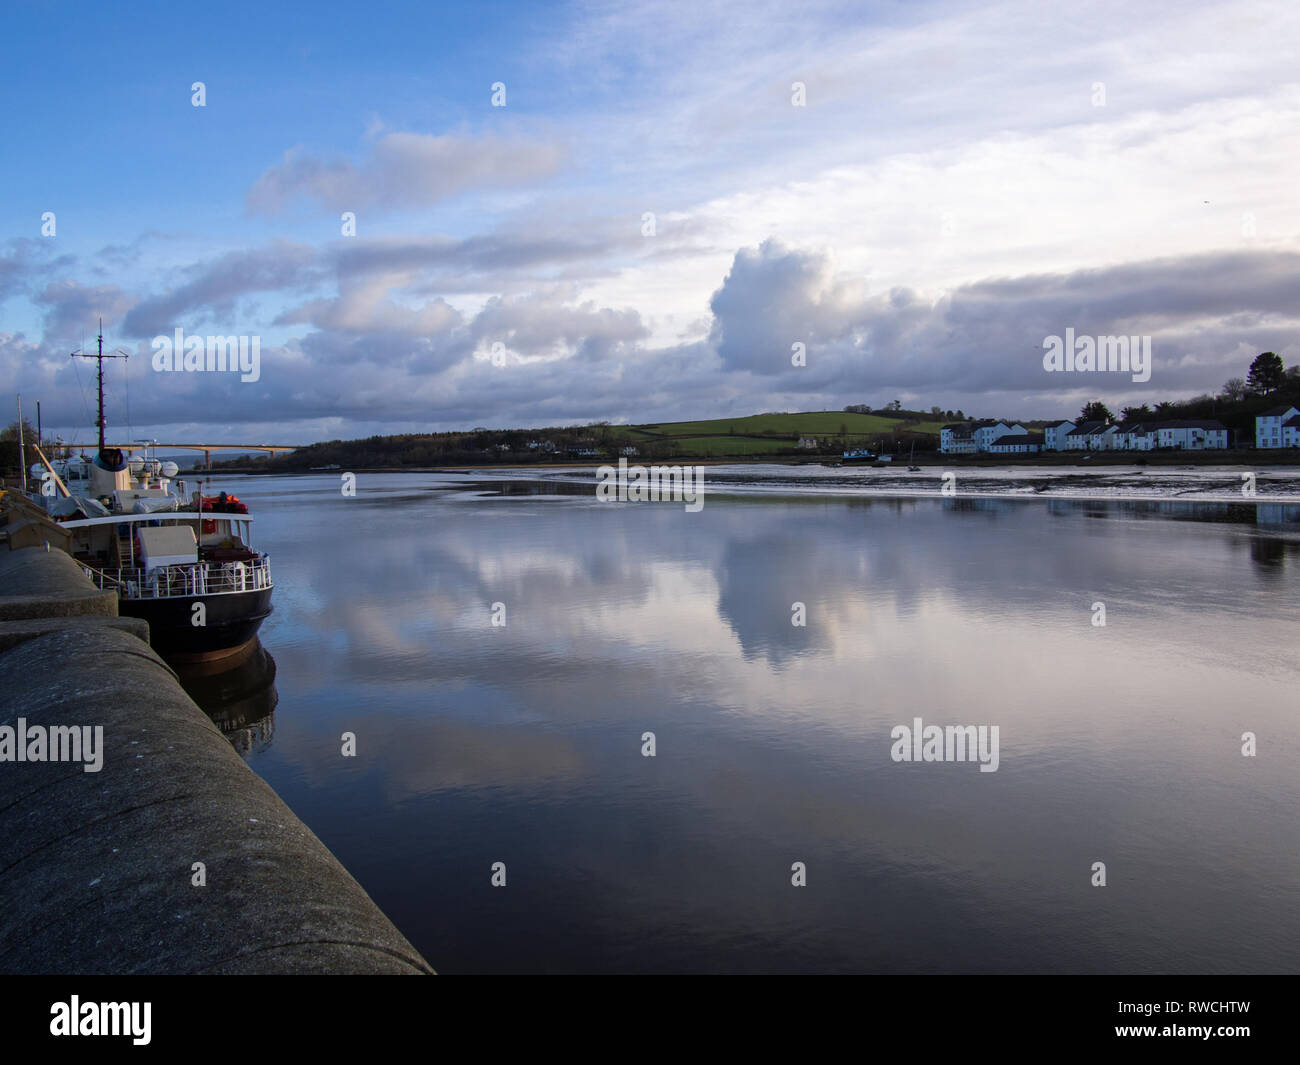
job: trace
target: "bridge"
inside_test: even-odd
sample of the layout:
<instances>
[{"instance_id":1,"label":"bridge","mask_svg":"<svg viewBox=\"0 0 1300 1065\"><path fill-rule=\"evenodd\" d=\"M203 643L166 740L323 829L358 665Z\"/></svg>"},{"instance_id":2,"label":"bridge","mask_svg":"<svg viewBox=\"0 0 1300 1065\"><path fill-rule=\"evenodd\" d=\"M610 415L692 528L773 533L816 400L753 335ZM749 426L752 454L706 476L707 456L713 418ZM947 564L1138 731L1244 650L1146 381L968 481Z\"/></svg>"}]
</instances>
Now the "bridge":
<instances>
[{"instance_id":1,"label":"bridge","mask_svg":"<svg viewBox=\"0 0 1300 1065\"><path fill-rule=\"evenodd\" d=\"M129 444L111 444L106 446L129 452L151 448L155 449L179 449L198 450L204 452L206 468L211 469L211 452L216 451L259 451L271 454L299 449L305 445L274 445L260 444L250 445L228 444L188 444L156 442L152 441L139 441Z\"/></svg>"}]
</instances>

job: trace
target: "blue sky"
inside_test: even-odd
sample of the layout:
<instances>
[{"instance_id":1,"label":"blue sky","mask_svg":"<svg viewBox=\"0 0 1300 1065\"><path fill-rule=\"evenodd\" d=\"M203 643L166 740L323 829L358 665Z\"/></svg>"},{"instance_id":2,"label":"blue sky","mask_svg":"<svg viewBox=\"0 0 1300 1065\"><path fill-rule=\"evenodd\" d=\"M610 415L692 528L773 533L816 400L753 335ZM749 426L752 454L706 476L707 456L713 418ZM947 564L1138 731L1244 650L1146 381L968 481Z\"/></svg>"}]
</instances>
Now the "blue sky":
<instances>
[{"instance_id":1,"label":"blue sky","mask_svg":"<svg viewBox=\"0 0 1300 1065\"><path fill-rule=\"evenodd\" d=\"M1290 3L842 3L212 5L17 3L7 5L0 54L0 400L42 401L46 424L86 440L84 383L67 357L104 317L108 344L133 352L128 374L110 374L110 422L139 436L285 442L430 429L696 417L891 401L1018 418L1068 415L1091 397L1121 403L1213 392L1267 348L1296 362L1300 209L1293 191L1300 129L1299 25ZM1078 334L1152 335L1156 363L1146 385L1119 374L1050 375L1041 368L1044 336ZM150 340L180 327L189 335L258 335L262 348L260 380L153 371ZM193 82L205 83L206 107L191 106ZM791 366L793 343L807 346L807 366ZM356 235L341 233L343 211L356 213ZM43 213L55 212L56 233L42 236ZM493 84L505 84L505 107L492 106Z\"/></svg>"}]
</instances>

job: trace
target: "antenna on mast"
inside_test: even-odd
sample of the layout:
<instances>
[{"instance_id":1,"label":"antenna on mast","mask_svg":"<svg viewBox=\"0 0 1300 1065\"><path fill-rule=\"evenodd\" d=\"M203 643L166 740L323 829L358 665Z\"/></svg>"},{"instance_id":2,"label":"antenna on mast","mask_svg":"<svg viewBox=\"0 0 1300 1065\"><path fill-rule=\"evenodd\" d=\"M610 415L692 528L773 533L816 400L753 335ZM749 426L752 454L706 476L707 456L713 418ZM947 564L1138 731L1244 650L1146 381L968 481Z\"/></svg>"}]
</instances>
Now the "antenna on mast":
<instances>
[{"instance_id":1,"label":"antenna on mast","mask_svg":"<svg viewBox=\"0 0 1300 1065\"><path fill-rule=\"evenodd\" d=\"M116 354L112 353L106 355L103 350L102 316L99 320L99 330L97 340L97 352L93 354L88 354L79 350L70 354L70 357L80 357L97 360L98 399L98 449L101 454L105 451L105 432L106 422L104 410L103 362L104 358L129 358L128 353L120 351Z\"/></svg>"}]
</instances>

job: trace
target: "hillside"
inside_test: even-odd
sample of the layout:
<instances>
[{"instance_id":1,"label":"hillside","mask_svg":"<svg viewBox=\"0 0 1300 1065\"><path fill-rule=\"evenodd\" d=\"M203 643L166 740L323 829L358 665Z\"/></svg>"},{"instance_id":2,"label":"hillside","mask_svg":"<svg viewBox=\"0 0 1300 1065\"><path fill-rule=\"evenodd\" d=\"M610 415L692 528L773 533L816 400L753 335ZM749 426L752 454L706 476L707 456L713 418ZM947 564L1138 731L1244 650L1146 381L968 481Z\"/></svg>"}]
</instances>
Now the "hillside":
<instances>
[{"instance_id":1,"label":"hillside","mask_svg":"<svg viewBox=\"0 0 1300 1065\"><path fill-rule=\"evenodd\" d=\"M622 448L635 447L637 456L654 459L803 458L838 455L843 449L863 446L894 451L909 450L914 442L918 452L935 451L942 423L918 412L901 411L867 414L838 411L761 414L732 418L634 425L601 424L521 430L478 429L474 431L373 437L361 440L321 442L275 458L240 458L216 465L273 470L301 470L334 464L349 468L571 461L574 451L597 451L599 458L617 458ZM797 446L801 437L816 437L817 450Z\"/></svg>"}]
</instances>

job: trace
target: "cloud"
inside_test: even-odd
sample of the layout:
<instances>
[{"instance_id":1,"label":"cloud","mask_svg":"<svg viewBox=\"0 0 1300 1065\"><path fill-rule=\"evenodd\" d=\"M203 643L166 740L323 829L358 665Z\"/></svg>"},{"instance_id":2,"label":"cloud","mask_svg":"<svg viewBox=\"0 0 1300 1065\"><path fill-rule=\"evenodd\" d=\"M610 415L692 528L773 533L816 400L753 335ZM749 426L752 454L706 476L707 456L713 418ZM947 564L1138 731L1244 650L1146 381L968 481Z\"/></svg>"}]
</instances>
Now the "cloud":
<instances>
[{"instance_id":1,"label":"cloud","mask_svg":"<svg viewBox=\"0 0 1300 1065\"><path fill-rule=\"evenodd\" d=\"M438 285L464 288L463 279L472 278L468 285L482 287L484 277L498 285L502 279L550 273L571 264L582 264L587 270L611 253L636 246L627 237L621 249L616 238L588 232L583 235L498 232L459 239L441 235L359 238L336 242L322 260L342 277L399 271L417 271L436 279Z\"/></svg>"},{"instance_id":2,"label":"cloud","mask_svg":"<svg viewBox=\"0 0 1300 1065\"><path fill-rule=\"evenodd\" d=\"M553 292L541 292L514 299L492 297L473 321L472 336L483 342L500 342L507 348L528 356L574 357L586 362L612 359L632 350L631 346L648 335L637 310L598 308L589 301L575 307L562 301L573 292L572 287L562 287Z\"/></svg>"},{"instance_id":3,"label":"cloud","mask_svg":"<svg viewBox=\"0 0 1300 1065\"><path fill-rule=\"evenodd\" d=\"M710 302L714 317L710 338L726 369L780 379L780 387L800 394L906 388L914 393L1020 391L1030 396L1073 387L1118 389L1132 383L1097 377L1068 379L1042 371L1043 338L1073 329L1078 335L1152 335L1155 361L1149 392L1168 394L1218 387L1229 372L1238 372L1243 351L1292 344L1300 318L1300 253L1278 250L1216 252L1066 272L986 280L959 286L931 301L903 288L872 294L854 278L837 275L826 252L798 250L770 241L737 253L730 272ZM789 346L799 340L807 345L807 368L792 367Z\"/></svg>"},{"instance_id":4,"label":"cloud","mask_svg":"<svg viewBox=\"0 0 1300 1065\"><path fill-rule=\"evenodd\" d=\"M319 329L351 334L381 332L415 336L436 336L447 332L462 323L461 315L442 298L428 300L416 306L400 305L391 298L391 292L401 284L401 278L391 274L341 280L338 298L312 300L282 314L273 321L275 325L311 324Z\"/></svg>"},{"instance_id":5,"label":"cloud","mask_svg":"<svg viewBox=\"0 0 1300 1065\"><path fill-rule=\"evenodd\" d=\"M193 330L199 322L214 314L230 313L238 297L260 291L290 291L305 288L319 281L322 277L315 249L305 245L276 242L263 249L227 253L210 263L196 266L187 271L191 280L165 294L143 300L133 308L124 321L124 331L131 337L149 337L167 333L178 326ZM188 323L180 320L189 314Z\"/></svg>"},{"instance_id":6,"label":"cloud","mask_svg":"<svg viewBox=\"0 0 1300 1065\"><path fill-rule=\"evenodd\" d=\"M114 327L119 320L134 304L134 298L115 285L110 284L93 286L83 285L71 279L49 284L34 300L37 304L45 307L44 333L47 340L83 334L102 317L106 328Z\"/></svg>"},{"instance_id":7,"label":"cloud","mask_svg":"<svg viewBox=\"0 0 1300 1065\"><path fill-rule=\"evenodd\" d=\"M56 254L54 239L11 238L0 250L0 304L12 296L27 292L44 278L57 271L72 269L76 261L75 257L69 254Z\"/></svg>"},{"instance_id":8,"label":"cloud","mask_svg":"<svg viewBox=\"0 0 1300 1065\"><path fill-rule=\"evenodd\" d=\"M197 265L180 288L138 304L126 317L184 311L186 331L249 291L284 294L314 281L321 294L286 307L272 323L283 331L305 326L303 335L262 341L262 379L255 385L207 374L154 374L132 359L131 404L136 424L167 423L217 410L228 425L263 426L263 435L308 439L313 427L330 426L330 436L462 427L474 424L531 426L608 418L640 421L750 413L765 409L836 409L849 402L882 402L893 398L1019 417L1049 417L1078 407L1078 397L1147 401L1217 389L1228 376L1240 375L1258 350L1278 350L1290 363L1300 319L1300 253L1266 248L1151 259L1106 267L982 279L933 295L902 287L875 291L824 247L798 248L773 240L737 250L712 296L706 328L691 342L656 343L640 309L591 300L581 284L533 278L518 292L491 291L479 300L459 304L432 293L439 281L420 268L419 242L368 247L345 274L339 250L277 245ZM1069 328L1080 334L1151 334L1156 358L1150 383L1136 386L1126 375L1051 375L1042 370L1043 339ZM48 323L86 313L89 304L129 307L133 296L63 280L43 290ZM6 349L13 374L52 385L67 375L66 359L18 340ZM435 260L449 269L461 244L439 243ZM791 343L806 344L807 366L791 366ZM505 357L496 363L488 356L499 341ZM478 284L492 287L498 278L484 272Z\"/></svg>"},{"instance_id":9,"label":"cloud","mask_svg":"<svg viewBox=\"0 0 1300 1065\"><path fill-rule=\"evenodd\" d=\"M368 156L359 164L311 155L300 147L288 150L279 164L264 171L248 192L245 205L251 214L277 214L299 198L312 198L323 208L334 211L384 211L433 205L465 192L523 186L554 174L564 157L559 145L486 136L478 137L389 132L372 141Z\"/></svg>"},{"instance_id":10,"label":"cloud","mask_svg":"<svg viewBox=\"0 0 1300 1065\"><path fill-rule=\"evenodd\" d=\"M735 256L731 270L709 303L715 319L711 337L726 369L771 373L783 372L791 367L792 345L839 342L850 339L856 318L860 318L867 301L865 285L833 274L827 253L789 250L776 240L767 240L756 249L741 249Z\"/></svg>"}]
</instances>

